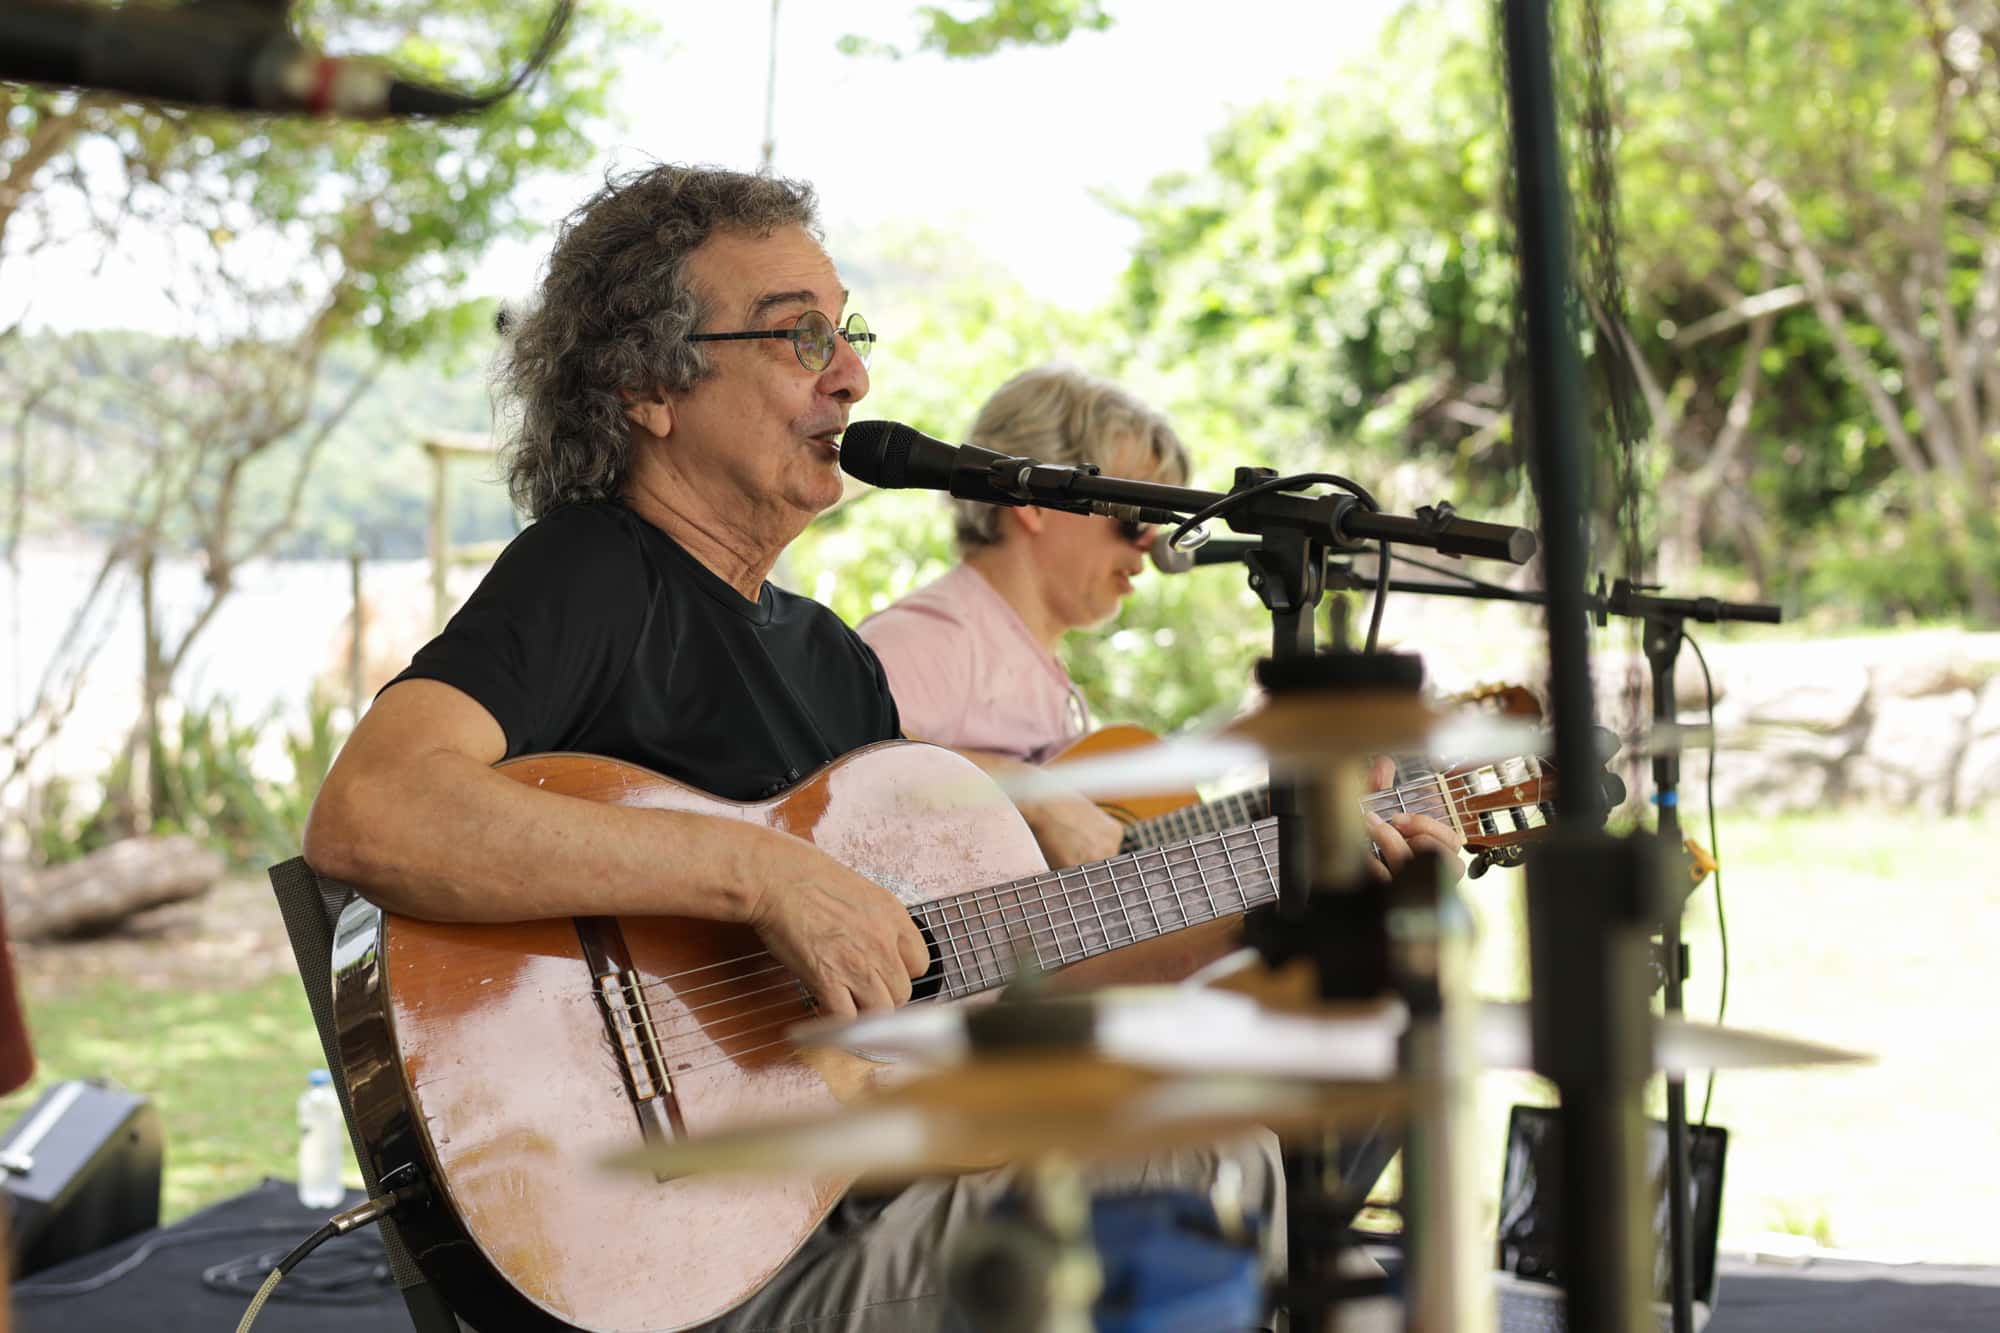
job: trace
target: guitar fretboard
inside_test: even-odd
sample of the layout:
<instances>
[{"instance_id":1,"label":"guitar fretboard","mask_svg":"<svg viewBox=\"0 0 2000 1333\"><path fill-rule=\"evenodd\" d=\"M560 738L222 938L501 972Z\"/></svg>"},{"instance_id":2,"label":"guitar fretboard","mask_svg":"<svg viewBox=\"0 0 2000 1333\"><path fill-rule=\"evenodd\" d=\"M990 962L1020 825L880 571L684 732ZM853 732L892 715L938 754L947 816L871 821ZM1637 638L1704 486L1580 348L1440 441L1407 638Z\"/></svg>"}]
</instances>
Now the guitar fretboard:
<instances>
[{"instance_id":1,"label":"guitar fretboard","mask_svg":"<svg viewBox=\"0 0 2000 1333\"><path fill-rule=\"evenodd\" d=\"M1003 985L1026 963L1049 970L1210 921L1240 914L1277 898L1277 822L1267 819L1188 841L1150 848L1078 867L1047 872L924 904L912 914L929 932L943 960L943 980L937 999L955 999Z\"/></svg>"},{"instance_id":2,"label":"guitar fretboard","mask_svg":"<svg viewBox=\"0 0 2000 1333\"><path fill-rule=\"evenodd\" d=\"M1189 805L1134 823L1127 828L1122 839L1121 850L1129 852L1184 840L1250 823L1270 815L1270 794L1268 786L1259 785L1212 801Z\"/></svg>"}]
</instances>

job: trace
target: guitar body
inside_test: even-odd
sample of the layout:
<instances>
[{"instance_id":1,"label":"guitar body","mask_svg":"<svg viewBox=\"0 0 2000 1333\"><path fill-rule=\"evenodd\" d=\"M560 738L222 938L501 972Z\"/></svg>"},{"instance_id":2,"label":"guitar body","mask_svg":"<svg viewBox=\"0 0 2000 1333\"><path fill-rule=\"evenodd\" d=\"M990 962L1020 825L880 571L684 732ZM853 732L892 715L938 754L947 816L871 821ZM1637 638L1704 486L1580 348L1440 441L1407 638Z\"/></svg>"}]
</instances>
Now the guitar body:
<instances>
[{"instance_id":1,"label":"guitar body","mask_svg":"<svg viewBox=\"0 0 2000 1333\"><path fill-rule=\"evenodd\" d=\"M782 1032L813 1014L804 992L745 927L681 918L579 918L500 925L439 924L399 917L359 900L342 917L335 940L335 1006L343 1066L360 1131L380 1176L411 1168L430 1182L426 1197L396 1215L418 1263L469 1321L483 1330L573 1328L612 1333L682 1329L719 1316L755 1292L802 1244L847 1186L844 1177L693 1177L664 1181L600 1171L600 1159L649 1140L836 1107L868 1091L880 1066L838 1051L798 1052ZM507 777L562 795L642 809L684 810L742 819L803 836L911 904L1043 870L1042 855L1013 805L965 759L929 745L889 743L854 752L768 803L723 802L637 767L585 755L531 756L501 766Z\"/></svg>"},{"instance_id":2,"label":"guitar body","mask_svg":"<svg viewBox=\"0 0 2000 1333\"><path fill-rule=\"evenodd\" d=\"M1159 736L1137 725L1120 724L1099 728L1079 738L1047 761L1051 767L1073 760L1106 755L1159 743ZM1195 791L1161 794L1093 798L1097 804L1120 823L1133 824L1199 802L1201 798Z\"/></svg>"}]
</instances>

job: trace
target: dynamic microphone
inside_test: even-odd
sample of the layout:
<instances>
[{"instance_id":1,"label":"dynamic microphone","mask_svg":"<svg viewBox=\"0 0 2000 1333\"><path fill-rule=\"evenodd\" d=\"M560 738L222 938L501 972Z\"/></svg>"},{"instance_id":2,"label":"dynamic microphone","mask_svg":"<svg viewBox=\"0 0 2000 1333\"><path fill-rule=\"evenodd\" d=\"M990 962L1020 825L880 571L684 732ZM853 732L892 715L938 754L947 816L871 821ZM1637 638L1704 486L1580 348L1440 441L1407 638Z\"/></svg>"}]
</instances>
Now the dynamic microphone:
<instances>
[{"instance_id":1,"label":"dynamic microphone","mask_svg":"<svg viewBox=\"0 0 2000 1333\"><path fill-rule=\"evenodd\" d=\"M363 118L448 115L477 110L497 100L406 82L373 61L329 57L306 48L291 32L280 5L211 0L185 5L61 3L56 0L10 0L0 11L0 81L72 87L202 108Z\"/></svg>"},{"instance_id":2,"label":"dynamic microphone","mask_svg":"<svg viewBox=\"0 0 2000 1333\"><path fill-rule=\"evenodd\" d=\"M952 446L926 435L905 424L881 419L849 423L842 436L839 458L841 469L858 480L886 489L913 488L943 490L955 497L1017 507L1034 503L1018 480L1023 471L1042 466L1032 459L1011 457L973 445Z\"/></svg>"}]
</instances>

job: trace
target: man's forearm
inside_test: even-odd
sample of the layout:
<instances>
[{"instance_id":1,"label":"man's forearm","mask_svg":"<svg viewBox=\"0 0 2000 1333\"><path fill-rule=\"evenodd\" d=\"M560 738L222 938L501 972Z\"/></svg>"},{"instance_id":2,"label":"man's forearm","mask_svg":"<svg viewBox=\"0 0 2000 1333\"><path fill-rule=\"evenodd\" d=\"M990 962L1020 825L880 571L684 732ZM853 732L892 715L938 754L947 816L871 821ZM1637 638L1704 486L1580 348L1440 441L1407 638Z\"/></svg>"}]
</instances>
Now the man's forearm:
<instances>
[{"instance_id":1,"label":"man's forearm","mask_svg":"<svg viewBox=\"0 0 2000 1333\"><path fill-rule=\"evenodd\" d=\"M321 873L353 885L386 909L435 921L506 921L586 914L664 914L739 921L748 918L764 885L796 873L810 846L786 833L718 815L619 807L531 788L466 756L440 751L392 772L344 775L336 770L316 802L306 832L305 857Z\"/></svg>"}]
</instances>

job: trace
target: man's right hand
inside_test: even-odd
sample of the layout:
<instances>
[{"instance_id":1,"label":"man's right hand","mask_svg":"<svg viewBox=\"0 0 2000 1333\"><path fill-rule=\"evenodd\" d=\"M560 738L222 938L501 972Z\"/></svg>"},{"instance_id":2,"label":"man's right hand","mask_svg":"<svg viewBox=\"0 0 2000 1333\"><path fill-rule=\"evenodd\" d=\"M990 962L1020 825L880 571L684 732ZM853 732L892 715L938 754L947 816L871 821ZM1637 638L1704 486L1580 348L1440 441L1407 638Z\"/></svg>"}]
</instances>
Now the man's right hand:
<instances>
[{"instance_id":1,"label":"man's right hand","mask_svg":"<svg viewBox=\"0 0 2000 1333\"><path fill-rule=\"evenodd\" d=\"M1101 860L1119 854L1125 828L1087 798L1077 795L1058 795L1042 800L1020 802L1019 808L1051 868L1064 868Z\"/></svg>"},{"instance_id":2,"label":"man's right hand","mask_svg":"<svg viewBox=\"0 0 2000 1333\"><path fill-rule=\"evenodd\" d=\"M925 940L906 907L886 889L810 847L803 874L766 882L748 919L774 957L801 980L827 1016L850 1017L859 1012L888 1010L909 1001L913 981L927 971L931 963Z\"/></svg>"}]
</instances>

